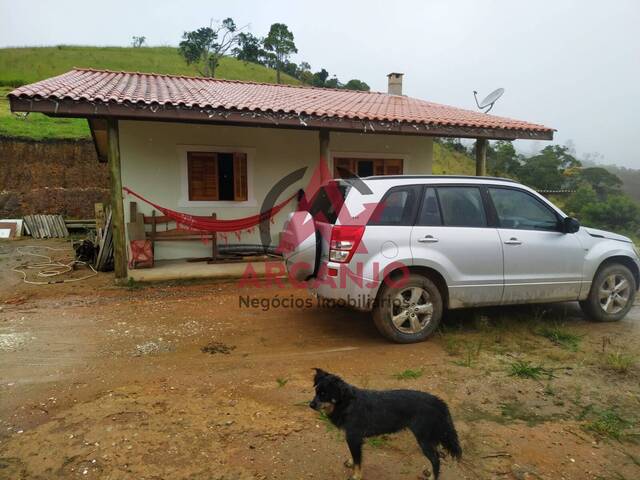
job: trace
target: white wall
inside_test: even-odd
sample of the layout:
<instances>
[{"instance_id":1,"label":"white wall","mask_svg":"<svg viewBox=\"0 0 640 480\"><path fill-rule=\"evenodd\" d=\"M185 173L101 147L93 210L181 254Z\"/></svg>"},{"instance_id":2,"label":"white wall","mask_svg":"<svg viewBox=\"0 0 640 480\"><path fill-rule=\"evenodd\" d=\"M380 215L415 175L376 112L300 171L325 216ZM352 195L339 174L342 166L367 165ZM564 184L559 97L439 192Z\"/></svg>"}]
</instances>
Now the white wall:
<instances>
[{"instance_id":1,"label":"white wall","mask_svg":"<svg viewBox=\"0 0 640 480\"><path fill-rule=\"evenodd\" d=\"M156 122L120 121L120 147L123 185L162 206L186 213L209 216L214 211L219 219L234 219L257 214L265 195L284 176L304 166L308 167L302 182L289 188L279 199L282 199L307 185L319 158L319 140L317 131L310 131L267 128L239 127ZM202 149L208 146L243 149L248 152L249 190L249 201L243 204L228 202L205 203L197 206L185 199L184 185L186 172L184 163L185 152L190 149ZM330 139L330 152L404 158L404 174L429 174L432 167L432 140L427 137L332 132ZM211 246L200 242L156 242L155 259L199 257L210 255ZM152 207L126 194L124 198L125 221L129 222L129 201L137 201L138 211L150 215ZM294 208L295 202L278 215L271 227L272 237L276 239L288 212ZM240 242L233 233L228 234L229 243L260 243L257 231L252 234L243 233Z\"/></svg>"}]
</instances>

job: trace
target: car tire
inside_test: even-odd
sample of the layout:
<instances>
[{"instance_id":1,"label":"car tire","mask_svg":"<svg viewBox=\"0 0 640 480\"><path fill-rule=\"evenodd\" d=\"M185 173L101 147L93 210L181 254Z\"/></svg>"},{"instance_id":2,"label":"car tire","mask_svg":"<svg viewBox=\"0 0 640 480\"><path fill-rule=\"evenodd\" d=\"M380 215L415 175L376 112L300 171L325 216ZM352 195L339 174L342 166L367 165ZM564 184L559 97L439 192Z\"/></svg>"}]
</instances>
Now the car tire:
<instances>
[{"instance_id":1,"label":"car tire","mask_svg":"<svg viewBox=\"0 0 640 480\"><path fill-rule=\"evenodd\" d=\"M588 319L598 322L612 322L621 320L628 312L633 305L637 286L634 276L626 266L616 263L601 268L596 274L592 283L588 298L580 303L581 308Z\"/></svg>"},{"instance_id":2,"label":"car tire","mask_svg":"<svg viewBox=\"0 0 640 480\"><path fill-rule=\"evenodd\" d=\"M443 312L443 301L441 292L433 281L425 276L411 273L408 277L404 277L396 282L385 280L374 306L373 317L375 325L381 334L388 339L397 343L414 343L424 341L436 331L440 323Z\"/></svg>"}]
</instances>

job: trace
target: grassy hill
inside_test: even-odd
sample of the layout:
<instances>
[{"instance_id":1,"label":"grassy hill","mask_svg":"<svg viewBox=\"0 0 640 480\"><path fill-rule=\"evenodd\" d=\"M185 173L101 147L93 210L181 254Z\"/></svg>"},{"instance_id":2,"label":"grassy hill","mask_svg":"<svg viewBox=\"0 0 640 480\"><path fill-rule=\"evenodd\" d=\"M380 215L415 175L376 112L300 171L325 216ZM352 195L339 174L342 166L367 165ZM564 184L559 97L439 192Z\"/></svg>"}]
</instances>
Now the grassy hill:
<instances>
[{"instance_id":1,"label":"grassy hill","mask_svg":"<svg viewBox=\"0 0 640 480\"><path fill-rule=\"evenodd\" d=\"M434 142L433 149L433 174L466 175L475 175L475 161L469 156L457 151L455 151L443 145Z\"/></svg>"},{"instance_id":2,"label":"grassy hill","mask_svg":"<svg viewBox=\"0 0 640 480\"><path fill-rule=\"evenodd\" d=\"M196 68L188 65L178 54L175 47L145 47L141 48L117 47L58 46L54 47L33 47L0 49L0 136L40 140L55 139L73 139L90 138L90 133L85 119L53 119L41 114L31 114L24 119L11 114L6 96L16 86L31 83L66 72L75 67L188 75L198 76ZM276 83L276 71L256 64L247 63L231 58L222 58L217 72L218 78ZM283 83L298 84L299 80L283 74Z\"/></svg>"},{"instance_id":3,"label":"grassy hill","mask_svg":"<svg viewBox=\"0 0 640 480\"><path fill-rule=\"evenodd\" d=\"M196 68L188 65L179 55L175 47L145 47L141 48L119 47L62 46L52 47L32 47L0 49L0 86L13 86L30 83L63 73L75 67L185 75L198 75ZM217 76L224 79L247 80L276 83L276 75L274 70L255 64L242 62L230 57L225 57L221 61L217 71ZM283 83L298 84L299 80L283 74Z\"/></svg>"}]
</instances>

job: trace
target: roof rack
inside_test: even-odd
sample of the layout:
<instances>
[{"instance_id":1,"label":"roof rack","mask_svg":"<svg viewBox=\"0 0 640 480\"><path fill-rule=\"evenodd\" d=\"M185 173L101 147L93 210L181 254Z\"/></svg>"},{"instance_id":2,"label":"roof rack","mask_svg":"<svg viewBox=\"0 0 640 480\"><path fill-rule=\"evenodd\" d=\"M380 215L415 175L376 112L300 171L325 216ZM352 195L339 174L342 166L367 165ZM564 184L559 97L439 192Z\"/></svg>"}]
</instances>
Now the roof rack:
<instances>
[{"instance_id":1,"label":"roof rack","mask_svg":"<svg viewBox=\"0 0 640 480\"><path fill-rule=\"evenodd\" d=\"M384 175L382 176L373 176L365 177L362 179L371 180L398 179L467 179L484 180L503 181L513 183L519 183L515 180L501 177L485 176L461 175Z\"/></svg>"}]
</instances>

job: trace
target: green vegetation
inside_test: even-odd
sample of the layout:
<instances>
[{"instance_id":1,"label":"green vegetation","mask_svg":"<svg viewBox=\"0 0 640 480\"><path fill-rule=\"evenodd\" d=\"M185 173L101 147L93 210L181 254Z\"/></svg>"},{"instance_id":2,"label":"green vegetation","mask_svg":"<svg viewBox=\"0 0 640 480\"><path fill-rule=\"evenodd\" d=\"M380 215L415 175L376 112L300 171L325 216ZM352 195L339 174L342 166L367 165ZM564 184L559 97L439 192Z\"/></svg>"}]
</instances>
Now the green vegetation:
<instances>
[{"instance_id":1,"label":"green vegetation","mask_svg":"<svg viewBox=\"0 0 640 480\"><path fill-rule=\"evenodd\" d=\"M475 175L475 162L468 154L455 150L447 145L439 142L434 142L433 149L433 166L432 168L433 174L442 175L446 174L457 175Z\"/></svg>"},{"instance_id":2,"label":"green vegetation","mask_svg":"<svg viewBox=\"0 0 640 480\"><path fill-rule=\"evenodd\" d=\"M388 445L390 441L390 437L386 435L381 435L383 436L372 437L366 438L365 443L366 441L366 444L374 448L382 448Z\"/></svg>"},{"instance_id":3,"label":"green vegetation","mask_svg":"<svg viewBox=\"0 0 640 480\"><path fill-rule=\"evenodd\" d=\"M407 369L399 373L397 373L393 375L395 379L402 380L407 380L420 378L423 374L424 373L424 369L422 368L417 370Z\"/></svg>"},{"instance_id":4,"label":"green vegetation","mask_svg":"<svg viewBox=\"0 0 640 480\"><path fill-rule=\"evenodd\" d=\"M137 71L194 76L198 74L195 66L187 64L173 47L144 47L140 48L116 47L61 46L54 47L12 48L0 49L0 136L38 140L61 139L90 139L90 133L86 119L58 118L51 118L41 114L30 114L26 117L14 115L10 111L7 95L13 88L64 73L75 67L82 67L113 70ZM262 65L244 62L231 57L222 57L215 73L220 78L274 83L276 79L276 72ZM282 74L282 83L299 84L299 81L288 75Z\"/></svg>"},{"instance_id":5,"label":"green vegetation","mask_svg":"<svg viewBox=\"0 0 640 480\"><path fill-rule=\"evenodd\" d=\"M285 378L280 378L280 377L275 379L277 383L279 388L283 387L287 384L289 380Z\"/></svg>"},{"instance_id":6,"label":"green vegetation","mask_svg":"<svg viewBox=\"0 0 640 480\"><path fill-rule=\"evenodd\" d=\"M597 412L595 419L585 425L585 429L603 437L607 437L622 441L625 435L625 430L631 426L631 422L623 418L616 412L612 409L608 409Z\"/></svg>"},{"instance_id":7,"label":"green vegetation","mask_svg":"<svg viewBox=\"0 0 640 480\"><path fill-rule=\"evenodd\" d=\"M133 71L192 76L197 76L198 72L195 66L187 64L174 47L144 47L140 48L114 47L67 46L62 45L53 47L0 48L0 82L6 86L8 82L31 83L66 72L75 67L93 68L120 71ZM274 83L276 79L276 71L259 64L244 62L232 57L222 57L216 71L217 77L234 80L243 80ZM299 84L300 82L288 75L282 75L282 83L291 84Z\"/></svg>"},{"instance_id":8,"label":"green vegetation","mask_svg":"<svg viewBox=\"0 0 640 480\"><path fill-rule=\"evenodd\" d=\"M566 349L573 351L577 351L581 338L582 337L569 331L559 324L553 325L543 325L536 330L536 334L544 337L548 339L553 343Z\"/></svg>"},{"instance_id":9,"label":"green vegetation","mask_svg":"<svg viewBox=\"0 0 640 480\"><path fill-rule=\"evenodd\" d=\"M0 87L0 136L40 140L59 139L90 139L90 133L86 119L56 118L50 118L42 114L34 113L27 116L18 116L10 112L9 103L6 95L13 89L6 87Z\"/></svg>"},{"instance_id":10,"label":"green vegetation","mask_svg":"<svg viewBox=\"0 0 640 480\"><path fill-rule=\"evenodd\" d=\"M509 371L509 376L515 376L521 378L527 378L537 380L541 379L544 376L550 376L551 372L540 365L534 365L529 361L518 360L510 364Z\"/></svg>"},{"instance_id":11,"label":"green vegetation","mask_svg":"<svg viewBox=\"0 0 640 480\"><path fill-rule=\"evenodd\" d=\"M481 340L477 342L463 342L464 346L463 359L452 362L459 366L470 368L474 365L473 364L479 357L483 347L482 341Z\"/></svg>"},{"instance_id":12,"label":"green vegetation","mask_svg":"<svg viewBox=\"0 0 640 480\"><path fill-rule=\"evenodd\" d=\"M604 358L604 366L609 369L621 374L626 374L629 370L635 363L635 356L619 351L614 352L616 353L611 353L607 354Z\"/></svg>"}]
</instances>

